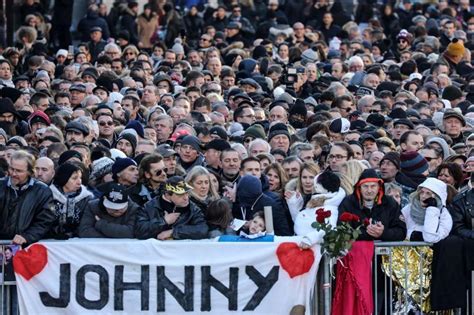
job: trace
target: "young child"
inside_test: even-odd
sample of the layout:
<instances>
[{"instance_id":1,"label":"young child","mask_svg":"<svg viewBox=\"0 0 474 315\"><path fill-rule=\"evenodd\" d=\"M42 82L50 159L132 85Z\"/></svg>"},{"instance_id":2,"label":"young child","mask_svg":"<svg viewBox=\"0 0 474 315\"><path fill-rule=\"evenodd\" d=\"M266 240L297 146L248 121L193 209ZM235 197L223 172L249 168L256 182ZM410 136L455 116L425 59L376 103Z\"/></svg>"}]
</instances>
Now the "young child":
<instances>
[{"instance_id":1,"label":"young child","mask_svg":"<svg viewBox=\"0 0 474 315\"><path fill-rule=\"evenodd\" d=\"M253 215L252 220L248 221L247 223L240 233L240 237L241 236L249 238L257 238L265 235L266 230L264 212L262 211L258 211Z\"/></svg>"}]
</instances>

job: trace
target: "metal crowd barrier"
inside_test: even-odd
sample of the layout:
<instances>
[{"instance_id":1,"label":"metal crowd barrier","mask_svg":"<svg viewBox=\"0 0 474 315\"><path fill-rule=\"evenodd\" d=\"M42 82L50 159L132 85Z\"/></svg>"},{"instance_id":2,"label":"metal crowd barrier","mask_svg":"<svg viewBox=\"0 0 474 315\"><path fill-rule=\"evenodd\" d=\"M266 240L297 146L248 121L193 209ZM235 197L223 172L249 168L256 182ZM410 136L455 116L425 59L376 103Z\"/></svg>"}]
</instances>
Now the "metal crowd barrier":
<instances>
[{"instance_id":1,"label":"metal crowd barrier","mask_svg":"<svg viewBox=\"0 0 474 315\"><path fill-rule=\"evenodd\" d=\"M0 274L0 315L14 315L18 314L18 306L17 299L16 284L15 280L11 278L14 274L9 274L10 270L12 271L13 269L7 268L6 255L6 249L9 248L12 250L12 245L11 241L6 241L0 240L0 261L1 265ZM11 260L7 263L11 264L13 262Z\"/></svg>"},{"instance_id":2,"label":"metal crowd barrier","mask_svg":"<svg viewBox=\"0 0 474 315\"><path fill-rule=\"evenodd\" d=\"M429 253L432 244L423 242L375 242L373 270L374 284L373 288L374 298L374 314L401 314L461 314L461 309L455 309L450 311L434 312L429 310L429 291L431 276L431 259L433 254ZM312 302L311 315L318 314L331 315L332 292L334 288L333 267L334 262L324 256L320 264ZM474 290L467 294L468 307L474 300ZM474 288L474 270L471 274L471 283ZM474 314L474 310L470 309L465 314Z\"/></svg>"}]
</instances>

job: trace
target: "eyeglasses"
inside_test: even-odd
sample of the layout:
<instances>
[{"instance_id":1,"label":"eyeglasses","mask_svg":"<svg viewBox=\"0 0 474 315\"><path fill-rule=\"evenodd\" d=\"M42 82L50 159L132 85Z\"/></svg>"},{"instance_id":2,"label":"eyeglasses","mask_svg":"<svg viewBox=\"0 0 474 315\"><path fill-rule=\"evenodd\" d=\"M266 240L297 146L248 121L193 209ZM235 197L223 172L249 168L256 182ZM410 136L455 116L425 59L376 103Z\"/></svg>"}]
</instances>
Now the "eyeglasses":
<instances>
[{"instance_id":1,"label":"eyeglasses","mask_svg":"<svg viewBox=\"0 0 474 315\"><path fill-rule=\"evenodd\" d=\"M348 108L341 108L341 110L347 112L348 113L353 109L350 107L346 107Z\"/></svg>"},{"instance_id":2,"label":"eyeglasses","mask_svg":"<svg viewBox=\"0 0 474 315\"><path fill-rule=\"evenodd\" d=\"M211 41L209 39L205 38L200 38L201 41Z\"/></svg>"},{"instance_id":3,"label":"eyeglasses","mask_svg":"<svg viewBox=\"0 0 474 315\"><path fill-rule=\"evenodd\" d=\"M126 52L125 55L135 55L135 53L133 52Z\"/></svg>"},{"instance_id":4,"label":"eyeglasses","mask_svg":"<svg viewBox=\"0 0 474 315\"><path fill-rule=\"evenodd\" d=\"M244 139L244 143L249 143L255 139L251 137L248 137Z\"/></svg>"},{"instance_id":5,"label":"eyeglasses","mask_svg":"<svg viewBox=\"0 0 474 315\"><path fill-rule=\"evenodd\" d=\"M427 162L430 162L434 159L436 159L436 157L424 157Z\"/></svg>"},{"instance_id":6,"label":"eyeglasses","mask_svg":"<svg viewBox=\"0 0 474 315\"><path fill-rule=\"evenodd\" d=\"M102 121L98 124L101 126L107 126L105 125L111 126L115 124L111 121L107 122Z\"/></svg>"},{"instance_id":7,"label":"eyeglasses","mask_svg":"<svg viewBox=\"0 0 474 315\"><path fill-rule=\"evenodd\" d=\"M347 158L347 156L341 155L334 155L330 154L329 156L328 154L328 160L336 159L337 160L341 160Z\"/></svg>"},{"instance_id":8,"label":"eyeglasses","mask_svg":"<svg viewBox=\"0 0 474 315\"><path fill-rule=\"evenodd\" d=\"M168 169L166 168L158 170L155 172L156 177L157 176L161 176L163 173L164 171L165 175L168 171Z\"/></svg>"}]
</instances>

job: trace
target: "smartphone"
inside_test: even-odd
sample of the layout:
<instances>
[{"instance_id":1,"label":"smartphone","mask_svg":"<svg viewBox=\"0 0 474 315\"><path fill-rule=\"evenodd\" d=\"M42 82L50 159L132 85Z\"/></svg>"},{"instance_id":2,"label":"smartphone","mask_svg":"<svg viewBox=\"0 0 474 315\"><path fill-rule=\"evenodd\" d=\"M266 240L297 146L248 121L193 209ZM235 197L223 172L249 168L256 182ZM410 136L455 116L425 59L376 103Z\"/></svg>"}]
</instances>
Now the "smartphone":
<instances>
[{"instance_id":1,"label":"smartphone","mask_svg":"<svg viewBox=\"0 0 474 315\"><path fill-rule=\"evenodd\" d=\"M68 53L71 55L74 55L74 46L73 45L69 45L68 49Z\"/></svg>"}]
</instances>

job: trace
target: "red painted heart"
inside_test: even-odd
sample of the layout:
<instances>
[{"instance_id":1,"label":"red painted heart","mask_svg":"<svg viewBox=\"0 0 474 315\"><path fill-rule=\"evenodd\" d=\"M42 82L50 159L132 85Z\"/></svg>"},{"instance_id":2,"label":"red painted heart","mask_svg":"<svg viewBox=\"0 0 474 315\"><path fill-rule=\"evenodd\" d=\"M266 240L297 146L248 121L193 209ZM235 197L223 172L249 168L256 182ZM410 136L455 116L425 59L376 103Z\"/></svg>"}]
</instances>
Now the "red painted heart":
<instances>
[{"instance_id":1,"label":"red painted heart","mask_svg":"<svg viewBox=\"0 0 474 315\"><path fill-rule=\"evenodd\" d=\"M48 259L48 255L46 247L40 244L34 244L26 249L18 251L15 255L13 259L13 263L14 271L28 281L35 276L41 272L45 267L47 263Z\"/></svg>"},{"instance_id":2,"label":"red painted heart","mask_svg":"<svg viewBox=\"0 0 474 315\"><path fill-rule=\"evenodd\" d=\"M286 242L280 244L277 249L276 253L281 266L288 273L291 278L307 273L310 269L315 259L314 253L312 249L303 250L295 243Z\"/></svg>"}]
</instances>

